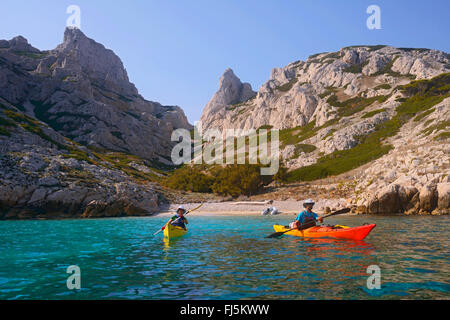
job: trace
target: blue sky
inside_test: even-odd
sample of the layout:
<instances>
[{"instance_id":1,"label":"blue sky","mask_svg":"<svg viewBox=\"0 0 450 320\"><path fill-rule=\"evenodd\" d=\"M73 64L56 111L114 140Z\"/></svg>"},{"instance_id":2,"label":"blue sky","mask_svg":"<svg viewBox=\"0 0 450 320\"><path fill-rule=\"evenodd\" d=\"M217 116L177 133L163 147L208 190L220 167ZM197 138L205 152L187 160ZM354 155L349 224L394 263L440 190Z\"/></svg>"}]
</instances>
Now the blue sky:
<instances>
[{"instance_id":1,"label":"blue sky","mask_svg":"<svg viewBox=\"0 0 450 320\"><path fill-rule=\"evenodd\" d=\"M131 80L146 99L169 105L180 105L192 123L199 118L204 107L218 87L218 80L225 69L231 67L243 82L249 82L255 91L268 79L272 68L284 66L293 61L306 59L311 54L329 51L336 51L345 46L365 44L385 44L400 47L416 47L437 49L449 52L450 4L449 0L416 1L344 0L340 1L330 0L177 0L116 1L94 0L1 0L0 39L9 39L17 35L24 35L32 45L42 50L51 49L61 42L67 18L66 9L71 3L81 7L81 29L85 34L113 50L121 57ZM381 30L370 30L366 28L367 7L374 4L381 8Z\"/></svg>"}]
</instances>

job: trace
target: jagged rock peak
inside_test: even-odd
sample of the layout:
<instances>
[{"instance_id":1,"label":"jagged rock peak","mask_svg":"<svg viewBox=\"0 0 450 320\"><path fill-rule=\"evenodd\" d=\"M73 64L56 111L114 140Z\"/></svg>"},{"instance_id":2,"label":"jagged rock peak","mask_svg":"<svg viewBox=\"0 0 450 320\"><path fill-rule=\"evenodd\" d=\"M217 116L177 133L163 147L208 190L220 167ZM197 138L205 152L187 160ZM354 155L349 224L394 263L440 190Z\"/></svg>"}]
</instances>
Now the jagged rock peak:
<instances>
[{"instance_id":1,"label":"jagged rock peak","mask_svg":"<svg viewBox=\"0 0 450 320\"><path fill-rule=\"evenodd\" d=\"M236 92L231 92L232 94L230 98L237 100L237 101L231 103L235 103L245 101L257 94L253 91L249 83L242 83L240 79L236 76L231 68L227 68L224 72L220 79L219 84L219 91L224 91L231 90Z\"/></svg>"},{"instance_id":2,"label":"jagged rock peak","mask_svg":"<svg viewBox=\"0 0 450 320\"><path fill-rule=\"evenodd\" d=\"M2 45L1 43L0 47L6 47L16 51L32 52L36 53L40 51L29 44L27 39L20 35L15 37L8 41L2 40Z\"/></svg>"},{"instance_id":3,"label":"jagged rock peak","mask_svg":"<svg viewBox=\"0 0 450 320\"><path fill-rule=\"evenodd\" d=\"M217 111L225 106L242 102L246 101L256 96L256 92L252 90L251 84L247 83L242 83L240 79L236 76L231 68L227 68L224 72L220 79L219 84L219 90L214 94L212 98L206 106L202 115L202 119L206 119L208 115Z\"/></svg>"},{"instance_id":4,"label":"jagged rock peak","mask_svg":"<svg viewBox=\"0 0 450 320\"><path fill-rule=\"evenodd\" d=\"M120 58L111 50L106 48L101 44L87 37L80 29L72 27L67 27L64 33L64 39L63 43L57 46L56 51L65 56L64 66L77 69L78 67L92 79L100 79L111 85L118 91L125 95L138 95L137 90L133 84L129 82L127 72Z\"/></svg>"},{"instance_id":5,"label":"jagged rock peak","mask_svg":"<svg viewBox=\"0 0 450 320\"><path fill-rule=\"evenodd\" d=\"M4 99L13 105L22 106L29 115L47 124L58 133L83 145L124 152L150 160L167 161L172 145L170 137L173 129L180 128L192 128L180 107L163 106L159 103L146 100L139 94L136 88L128 79L127 73L121 60L112 50L107 49L101 44L89 38L80 29L66 28L64 36L64 41L54 50L31 52L16 48L20 45L24 48L29 45L25 38L18 37L10 41L0 39L0 110Z\"/></svg>"},{"instance_id":6,"label":"jagged rock peak","mask_svg":"<svg viewBox=\"0 0 450 320\"><path fill-rule=\"evenodd\" d=\"M64 43L67 43L72 42L75 40L88 39L84 33L78 28L74 27L68 27L65 29L64 36Z\"/></svg>"},{"instance_id":7,"label":"jagged rock peak","mask_svg":"<svg viewBox=\"0 0 450 320\"><path fill-rule=\"evenodd\" d=\"M231 68L227 68L222 75L219 82L219 90L228 86L233 85L233 83L239 82L240 83L241 82L239 78L236 76Z\"/></svg>"}]
</instances>

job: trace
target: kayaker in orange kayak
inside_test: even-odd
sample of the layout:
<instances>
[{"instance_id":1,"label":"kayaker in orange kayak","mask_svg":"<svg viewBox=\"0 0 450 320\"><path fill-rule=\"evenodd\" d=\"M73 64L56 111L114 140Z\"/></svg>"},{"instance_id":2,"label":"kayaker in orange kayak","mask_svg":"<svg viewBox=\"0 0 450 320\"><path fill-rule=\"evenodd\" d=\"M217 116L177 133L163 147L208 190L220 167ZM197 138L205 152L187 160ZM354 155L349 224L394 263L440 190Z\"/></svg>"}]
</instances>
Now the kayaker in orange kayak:
<instances>
[{"instance_id":1,"label":"kayaker in orange kayak","mask_svg":"<svg viewBox=\"0 0 450 320\"><path fill-rule=\"evenodd\" d=\"M295 221L289 224L290 229L291 228L299 228L302 224L305 225L311 225L311 227L315 226L317 221L321 223L323 222L323 219L321 218L315 213L312 210L315 203L312 199L308 199L304 201L303 206L306 209L301 212L297 216Z\"/></svg>"},{"instance_id":2,"label":"kayaker in orange kayak","mask_svg":"<svg viewBox=\"0 0 450 320\"><path fill-rule=\"evenodd\" d=\"M181 227L185 229L186 229L186 226L184 225L188 224L188 222L186 218L185 219L184 214L186 211L183 206L180 205L177 209L177 213L171 218L171 222L170 222L172 225Z\"/></svg>"}]
</instances>

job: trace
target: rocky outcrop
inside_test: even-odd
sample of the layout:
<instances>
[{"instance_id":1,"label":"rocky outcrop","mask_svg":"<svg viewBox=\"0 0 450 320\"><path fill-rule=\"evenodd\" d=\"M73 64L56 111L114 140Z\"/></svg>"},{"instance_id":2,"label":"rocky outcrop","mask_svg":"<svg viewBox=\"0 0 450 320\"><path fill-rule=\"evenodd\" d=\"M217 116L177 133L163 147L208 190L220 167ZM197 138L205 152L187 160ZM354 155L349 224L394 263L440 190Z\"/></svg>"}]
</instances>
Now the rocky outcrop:
<instances>
[{"instance_id":1,"label":"rocky outcrop","mask_svg":"<svg viewBox=\"0 0 450 320\"><path fill-rule=\"evenodd\" d=\"M227 111L225 107L239 104L248 101L256 96L256 92L253 91L250 84L241 82L239 78L234 73L231 68L225 70L219 81L219 89L213 96L206 106L201 117L202 125L206 127L209 127L212 121L211 116L215 118Z\"/></svg>"},{"instance_id":2,"label":"rocky outcrop","mask_svg":"<svg viewBox=\"0 0 450 320\"><path fill-rule=\"evenodd\" d=\"M160 187L155 183L138 181L121 169L112 167L110 163L102 160L86 153L85 160L76 159L75 155L68 154L65 148L73 148L80 156L84 153L83 149L77 149L77 145L67 142L58 148L48 141L46 136L37 136L19 125L15 127L8 127L10 136L0 135L0 144L2 148L0 156L0 219L61 218L125 216L132 215L150 215L157 211L164 197L160 192ZM133 157L136 168L134 175L141 173L148 175L152 173L152 169L143 162L137 163L135 157ZM36 123L35 132L43 124ZM53 136L59 136L58 132L53 132Z\"/></svg>"},{"instance_id":3,"label":"rocky outcrop","mask_svg":"<svg viewBox=\"0 0 450 320\"><path fill-rule=\"evenodd\" d=\"M137 215L150 215L159 210L159 206L167 201L164 192L156 181L160 174L157 169L171 165L169 158L172 149L171 134L175 128L191 128L181 108L177 106L164 106L158 103L145 100L130 81L120 58L102 45L87 37L78 29L68 28L64 34L64 42L51 51L41 51L31 46L25 38L19 36L8 41L0 40L0 219L103 217Z\"/></svg>"},{"instance_id":4,"label":"rocky outcrop","mask_svg":"<svg viewBox=\"0 0 450 320\"><path fill-rule=\"evenodd\" d=\"M334 90L340 100L360 95L364 97L370 97L390 93L395 86L407 83L413 79L428 79L450 70L449 57L446 53L437 50L398 48L386 46L362 46L342 48L339 52L324 53L311 56L305 61L298 61L281 68L273 69L269 80L261 86L255 98L248 101L239 98L240 81L231 76L229 89L226 95L222 83L225 76L231 73L227 70L221 80L218 91L205 108L201 118L203 127L221 129L231 128L256 129L266 124L278 129L292 128L298 126L303 126L315 120L315 126L320 126L328 121L336 118L336 107L328 100ZM376 88L384 84L388 84L390 89Z\"/></svg>"},{"instance_id":5,"label":"rocky outcrop","mask_svg":"<svg viewBox=\"0 0 450 320\"><path fill-rule=\"evenodd\" d=\"M449 214L450 205L448 200L450 195L450 183L446 182L437 184L431 183L423 186L419 190L412 186L406 186L393 183L383 188L370 198L368 202L368 206L362 205L363 209L358 213L380 214L378 213L387 214L399 213L412 214L425 214L442 215Z\"/></svg>"},{"instance_id":6,"label":"rocky outcrop","mask_svg":"<svg viewBox=\"0 0 450 320\"><path fill-rule=\"evenodd\" d=\"M344 48L338 52L322 53L311 56L305 61L298 61L281 68L273 69L269 80L261 86L255 98L248 101L232 105L229 101L213 98L214 108L206 107L202 116L203 129L225 129L230 128L257 129L263 126L281 130L281 156L286 167L291 170L320 163L336 157L341 158L348 153L340 152L350 150L363 143L368 136L372 138L360 152L371 153L369 145L373 148L389 147L387 153L359 163L364 166L343 174L341 178L355 180L356 189L352 201L356 212L378 214L382 213L435 214L445 214L449 212L447 189L450 150L448 146L450 115L450 100L447 87L450 68L450 55L442 51L427 49L397 48L386 46L357 46ZM426 102L420 96L415 103L402 112L409 115L399 115L398 108L410 97L403 87L417 80L425 80L414 84L425 89L429 80L441 78L439 85L444 90L435 93L435 104L425 108ZM359 162L358 155L353 153L348 161ZM327 172L328 167L311 169Z\"/></svg>"},{"instance_id":7,"label":"rocky outcrop","mask_svg":"<svg viewBox=\"0 0 450 320\"><path fill-rule=\"evenodd\" d=\"M112 51L84 35L78 28L67 28L64 34L64 41L53 50L47 51L40 51L28 44L27 40L22 37L17 37L9 41L4 41L0 48L0 97L12 104L21 108L30 116L37 118L62 135L84 145L134 154L150 160L161 160L170 156L171 148L173 144L169 139L174 128L191 128L181 108L174 106L163 106L158 103L145 100L130 81L120 58Z\"/></svg>"},{"instance_id":8,"label":"rocky outcrop","mask_svg":"<svg viewBox=\"0 0 450 320\"><path fill-rule=\"evenodd\" d=\"M356 188L358 195L355 204L368 207L366 213L394 213L403 212L409 214L449 214L449 190L450 178L448 169L450 165L449 158L450 150L445 139L441 140L439 135L442 131L429 129L441 127L445 129L442 125L450 122L450 98L446 98L434 107L434 111L427 116L425 121L413 121L403 126L398 134L390 139L395 148L386 155L371 163L369 167L354 176L358 183Z\"/></svg>"}]
</instances>

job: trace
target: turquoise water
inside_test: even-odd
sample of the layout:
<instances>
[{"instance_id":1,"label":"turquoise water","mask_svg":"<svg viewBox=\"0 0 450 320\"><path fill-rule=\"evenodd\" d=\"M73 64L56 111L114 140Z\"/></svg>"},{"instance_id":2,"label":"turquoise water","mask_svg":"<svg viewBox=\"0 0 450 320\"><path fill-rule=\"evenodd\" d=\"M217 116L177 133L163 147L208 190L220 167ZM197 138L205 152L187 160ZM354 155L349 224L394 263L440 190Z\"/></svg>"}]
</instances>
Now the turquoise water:
<instances>
[{"instance_id":1,"label":"turquoise water","mask_svg":"<svg viewBox=\"0 0 450 320\"><path fill-rule=\"evenodd\" d=\"M369 222L378 225L364 241L330 240L323 239L309 240L287 236L277 239L264 239L265 236L273 232L272 223L287 224L293 216L262 217L198 216L191 214L188 235L168 243L163 241L162 235L151 236L166 221L167 217L44 221L0 221L0 299L407 299L411 298L422 299L450 298L449 217L416 217L344 216L329 218L326 222L354 226ZM77 264L81 269L81 290L68 290L66 284L67 276L66 267ZM381 289L369 290L366 285L368 275L365 271L369 265L378 265L381 269Z\"/></svg>"}]
</instances>

